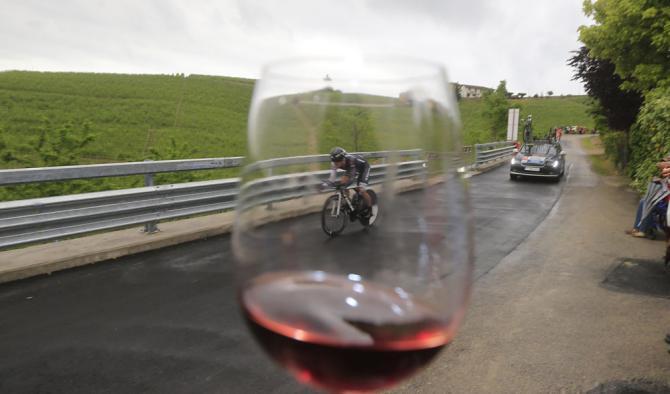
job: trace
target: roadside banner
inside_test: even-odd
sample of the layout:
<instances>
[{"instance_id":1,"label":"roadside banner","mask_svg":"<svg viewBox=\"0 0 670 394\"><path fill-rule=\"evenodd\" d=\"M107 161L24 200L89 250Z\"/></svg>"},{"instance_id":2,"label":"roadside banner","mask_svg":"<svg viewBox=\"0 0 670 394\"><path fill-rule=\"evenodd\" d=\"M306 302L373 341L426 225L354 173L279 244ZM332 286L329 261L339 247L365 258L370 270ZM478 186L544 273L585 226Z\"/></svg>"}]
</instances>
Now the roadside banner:
<instances>
[{"instance_id":1,"label":"roadside banner","mask_svg":"<svg viewBox=\"0 0 670 394\"><path fill-rule=\"evenodd\" d=\"M510 108L508 111L508 118L507 141L518 141L518 134L519 112L519 108Z\"/></svg>"}]
</instances>

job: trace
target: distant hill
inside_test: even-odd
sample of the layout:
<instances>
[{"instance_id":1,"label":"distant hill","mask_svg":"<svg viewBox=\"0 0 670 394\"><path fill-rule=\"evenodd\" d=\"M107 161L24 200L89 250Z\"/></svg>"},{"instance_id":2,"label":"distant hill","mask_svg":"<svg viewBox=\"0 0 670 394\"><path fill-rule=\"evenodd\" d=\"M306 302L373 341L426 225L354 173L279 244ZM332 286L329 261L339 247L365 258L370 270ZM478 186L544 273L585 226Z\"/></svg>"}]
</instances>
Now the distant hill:
<instances>
[{"instance_id":1,"label":"distant hill","mask_svg":"<svg viewBox=\"0 0 670 394\"><path fill-rule=\"evenodd\" d=\"M152 149L163 152L173 150L173 139L179 146L187 145L181 152L189 157L235 156L244 154L246 139L246 124L254 80L238 78L195 75L140 75L7 71L0 73L0 131L6 144L29 159L33 153L25 142L38 138L40 130L57 128L70 123L74 128L86 125L96 136L95 140L85 148L79 161L83 164L90 163L144 160ZM543 133L552 126L578 124L592 127L592 121L586 112L586 97L556 97L514 100L522 105L522 117L532 112L536 130ZM482 116L482 101L478 99L460 101L461 115L464 127L464 143L468 144L489 139Z\"/></svg>"}]
</instances>

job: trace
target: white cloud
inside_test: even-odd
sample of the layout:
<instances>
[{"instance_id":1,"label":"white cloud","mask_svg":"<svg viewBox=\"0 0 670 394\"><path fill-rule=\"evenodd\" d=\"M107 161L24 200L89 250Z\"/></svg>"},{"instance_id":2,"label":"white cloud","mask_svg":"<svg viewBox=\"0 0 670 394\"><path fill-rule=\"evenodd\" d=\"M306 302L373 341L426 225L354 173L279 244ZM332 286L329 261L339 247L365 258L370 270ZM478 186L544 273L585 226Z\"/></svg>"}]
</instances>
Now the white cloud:
<instances>
[{"instance_id":1,"label":"white cloud","mask_svg":"<svg viewBox=\"0 0 670 394\"><path fill-rule=\"evenodd\" d=\"M532 94L552 90L557 93L583 93L581 85L570 81L572 71L565 63L570 51L578 48L577 27L588 22L581 10L581 0L555 2L550 0L503 2L492 0L471 0L464 2L433 0L415 1L391 0L341 0L337 2L322 0L227 0L141 1L119 0L63 0L56 2L25 0L19 2L3 1L0 14L0 70L13 69L120 72L137 73L172 73L176 72L258 77L262 64L275 59L289 56L352 51L402 54L431 59L446 64L451 80L495 87L500 79L506 79L510 90Z\"/></svg>"}]
</instances>

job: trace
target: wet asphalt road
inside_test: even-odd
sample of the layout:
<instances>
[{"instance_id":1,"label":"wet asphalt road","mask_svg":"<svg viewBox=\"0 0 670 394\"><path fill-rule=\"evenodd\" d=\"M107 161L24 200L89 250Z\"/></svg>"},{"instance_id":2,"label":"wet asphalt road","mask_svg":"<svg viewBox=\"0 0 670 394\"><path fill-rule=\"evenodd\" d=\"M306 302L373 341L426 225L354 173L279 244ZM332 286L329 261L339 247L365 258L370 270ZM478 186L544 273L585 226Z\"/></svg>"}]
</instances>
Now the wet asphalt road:
<instances>
[{"instance_id":1,"label":"wet asphalt road","mask_svg":"<svg viewBox=\"0 0 670 394\"><path fill-rule=\"evenodd\" d=\"M59 273L0 286L0 393L45 392L88 393L93 392L176 392L279 393L308 392L267 360L258 349L242 323L235 301L234 284L234 264L229 236L222 236ZM540 224L560 196L564 182L509 181L507 165L471 179L472 198L476 221L476 278L483 276ZM315 215L301 220L319 220Z\"/></svg>"}]
</instances>

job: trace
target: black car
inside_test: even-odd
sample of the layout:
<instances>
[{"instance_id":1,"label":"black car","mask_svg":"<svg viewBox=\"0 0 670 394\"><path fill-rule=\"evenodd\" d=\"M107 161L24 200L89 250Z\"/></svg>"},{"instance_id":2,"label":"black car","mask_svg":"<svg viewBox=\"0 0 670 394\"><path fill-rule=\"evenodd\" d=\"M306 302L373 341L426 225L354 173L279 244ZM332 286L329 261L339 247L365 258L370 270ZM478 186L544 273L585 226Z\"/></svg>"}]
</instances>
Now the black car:
<instances>
[{"instance_id":1,"label":"black car","mask_svg":"<svg viewBox=\"0 0 670 394\"><path fill-rule=\"evenodd\" d=\"M536 142L522 145L519 151L515 150L515 154L511 161L510 174L510 179L514 180L525 177L542 178L550 178L558 181L563 176L565 169L565 156L566 152L563 151L560 143L547 141L536 141Z\"/></svg>"}]
</instances>

